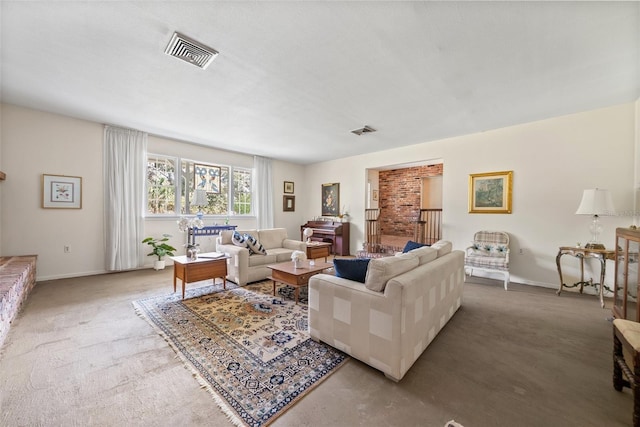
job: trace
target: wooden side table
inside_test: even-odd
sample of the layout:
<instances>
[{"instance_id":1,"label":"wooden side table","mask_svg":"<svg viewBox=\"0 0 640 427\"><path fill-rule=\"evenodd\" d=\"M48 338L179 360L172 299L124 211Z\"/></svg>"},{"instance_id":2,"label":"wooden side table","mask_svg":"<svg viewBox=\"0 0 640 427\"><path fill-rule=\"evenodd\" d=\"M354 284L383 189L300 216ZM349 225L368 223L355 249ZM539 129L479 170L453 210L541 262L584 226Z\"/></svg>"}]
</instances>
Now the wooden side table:
<instances>
[{"instance_id":1,"label":"wooden side table","mask_svg":"<svg viewBox=\"0 0 640 427\"><path fill-rule=\"evenodd\" d=\"M181 279L182 283L182 299L184 299L185 293L185 285L188 283L212 279L215 285L215 278L220 277L223 281L223 288L226 289L227 261L230 257L223 254L215 253L204 253L198 255L197 260L191 260L186 256L182 256L170 257L174 262L174 269L173 284L175 293L177 286L177 279Z\"/></svg>"},{"instance_id":2,"label":"wooden side table","mask_svg":"<svg viewBox=\"0 0 640 427\"><path fill-rule=\"evenodd\" d=\"M599 287L600 306L604 309L603 290L605 286L606 259L615 260L615 251L604 249L590 249L579 247L561 246L556 257L557 268L560 279L560 285L557 294L560 295L563 287L570 288L580 286L580 293L582 293L584 284ZM570 255L580 259L581 280L572 285L564 284L561 267L561 257L564 255ZM600 283L593 283L592 278L588 281L584 280L584 258L590 258L599 259L601 266Z\"/></svg>"},{"instance_id":3,"label":"wooden side table","mask_svg":"<svg viewBox=\"0 0 640 427\"><path fill-rule=\"evenodd\" d=\"M324 257L324 261L326 262L327 258L330 254L332 245L331 243L323 242L314 242L306 244L306 254L308 259L315 259Z\"/></svg>"}]
</instances>

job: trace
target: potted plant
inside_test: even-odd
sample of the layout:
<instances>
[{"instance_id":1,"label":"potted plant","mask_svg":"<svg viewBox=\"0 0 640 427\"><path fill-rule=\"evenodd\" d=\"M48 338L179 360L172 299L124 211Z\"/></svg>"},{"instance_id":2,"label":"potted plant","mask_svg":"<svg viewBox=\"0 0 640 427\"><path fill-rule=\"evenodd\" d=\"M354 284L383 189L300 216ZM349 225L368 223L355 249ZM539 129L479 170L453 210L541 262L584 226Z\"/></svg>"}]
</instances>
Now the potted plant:
<instances>
[{"instance_id":1,"label":"potted plant","mask_svg":"<svg viewBox=\"0 0 640 427\"><path fill-rule=\"evenodd\" d=\"M161 238L156 238L148 237L143 240L142 243L145 243L153 247L153 251L147 255L150 256L157 256L158 258L154 263L154 269L157 270L164 269L165 265L163 258L166 255L170 256L174 256L174 254L177 249L167 243L166 243L172 235L167 234L163 234Z\"/></svg>"}]
</instances>

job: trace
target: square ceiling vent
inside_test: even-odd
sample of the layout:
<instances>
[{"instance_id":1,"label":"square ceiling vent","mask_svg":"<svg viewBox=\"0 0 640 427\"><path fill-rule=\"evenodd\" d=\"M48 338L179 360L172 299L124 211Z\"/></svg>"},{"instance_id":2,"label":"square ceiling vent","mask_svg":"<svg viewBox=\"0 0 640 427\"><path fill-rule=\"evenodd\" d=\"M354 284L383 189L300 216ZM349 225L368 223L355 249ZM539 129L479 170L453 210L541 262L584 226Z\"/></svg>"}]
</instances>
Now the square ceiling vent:
<instances>
[{"instance_id":1,"label":"square ceiling vent","mask_svg":"<svg viewBox=\"0 0 640 427\"><path fill-rule=\"evenodd\" d=\"M213 60L218 55L218 51L177 32L175 32L165 50L165 53L172 56L194 65L202 69L206 69Z\"/></svg>"}]
</instances>

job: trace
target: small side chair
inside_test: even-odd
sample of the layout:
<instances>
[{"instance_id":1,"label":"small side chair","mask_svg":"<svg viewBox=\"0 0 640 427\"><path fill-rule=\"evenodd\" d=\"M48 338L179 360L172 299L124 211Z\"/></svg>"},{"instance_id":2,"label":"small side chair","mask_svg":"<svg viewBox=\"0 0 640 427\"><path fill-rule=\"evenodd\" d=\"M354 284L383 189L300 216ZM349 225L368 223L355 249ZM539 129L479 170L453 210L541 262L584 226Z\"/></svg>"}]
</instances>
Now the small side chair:
<instances>
[{"instance_id":1,"label":"small side chair","mask_svg":"<svg viewBox=\"0 0 640 427\"><path fill-rule=\"evenodd\" d=\"M510 277L509 268L509 257L510 253L509 244L509 237L508 233L500 231L479 231L475 233L472 245L466 249L465 258L465 270L469 276L473 276L473 270L479 270L489 272L496 272L504 275L504 289L508 291L508 285Z\"/></svg>"}]
</instances>

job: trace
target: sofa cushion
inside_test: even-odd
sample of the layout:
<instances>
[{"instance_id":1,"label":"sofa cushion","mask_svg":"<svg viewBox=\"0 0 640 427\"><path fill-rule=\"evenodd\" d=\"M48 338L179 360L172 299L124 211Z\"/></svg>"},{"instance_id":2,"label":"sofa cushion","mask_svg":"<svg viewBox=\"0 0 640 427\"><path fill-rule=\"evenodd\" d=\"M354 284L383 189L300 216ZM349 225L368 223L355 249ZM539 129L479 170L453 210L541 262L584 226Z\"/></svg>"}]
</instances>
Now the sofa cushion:
<instances>
[{"instance_id":1,"label":"sofa cushion","mask_svg":"<svg viewBox=\"0 0 640 427\"><path fill-rule=\"evenodd\" d=\"M416 249L425 246L429 246L426 244L420 243L409 240L406 244L402 251L404 253L406 253L414 249Z\"/></svg>"},{"instance_id":2,"label":"sofa cushion","mask_svg":"<svg viewBox=\"0 0 640 427\"><path fill-rule=\"evenodd\" d=\"M433 248L429 246L423 246L416 249L411 250L409 253L413 254L417 256L419 260L419 265L422 265L436 259L438 255L437 249Z\"/></svg>"},{"instance_id":3,"label":"sofa cushion","mask_svg":"<svg viewBox=\"0 0 640 427\"><path fill-rule=\"evenodd\" d=\"M248 247L251 253L262 255L266 255L266 251L261 243L253 236L249 234L244 234L243 236L245 239Z\"/></svg>"},{"instance_id":4,"label":"sofa cushion","mask_svg":"<svg viewBox=\"0 0 640 427\"><path fill-rule=\"evenodd\" d=\"M379 292L383 292L388 281L392 278L396 276L412 269L419 265L419 257L409 252L398 256L388 257L373 259L369 262L365 280L365 288Z\"/></svg>"},{"instance_id":5,"label":"sofa cushion","mask_svg":"<svg viewBox=\"0 0 640 427\"><path fill-rule=\"evenodd\" d=\"M282 228L276 228L272 229L259 230L257 238L266 250L274 248L282 247L284 241L287 237L287 233L286 229Z\"/></svg>"},{"instance_id":6,"label":"sofa cushion","mask_svg":"<svg viewBox=\"0 0 640 427\"><path fill-rule=\"evenodd\" d=\"M430 246L433 248L437 250L437 257L440 257L449 253L452 251L452 243L449 241L441 240Z\"/></svg>"},{"instance_id":7,"label":"sofa cushion","mask_svg":"<svg viewBox=\"0 0 640 427\"><path fill-rule=\"evenodd\" d=\"M267 255L272 255L276 257L276 262L286 262L291 261L291 255L293 251L294 250L283 248L275 248L271 249L267 249Z\"/></svg>"},{"instance_id":8,"label":"sofa cushion","mask_svg":"<svg viewBox=\"0 0 640 427\"><path fill-rule=\"evenodd\" d=\"M367 269L370 259L363 258L365 259L335 259L333 260L336 276L347 279L359 282L364 284L366 276Z\"/></svg>"}]
</instances>

